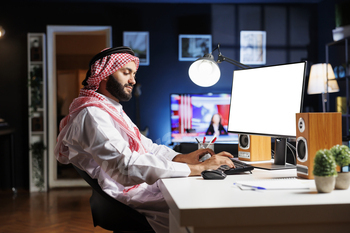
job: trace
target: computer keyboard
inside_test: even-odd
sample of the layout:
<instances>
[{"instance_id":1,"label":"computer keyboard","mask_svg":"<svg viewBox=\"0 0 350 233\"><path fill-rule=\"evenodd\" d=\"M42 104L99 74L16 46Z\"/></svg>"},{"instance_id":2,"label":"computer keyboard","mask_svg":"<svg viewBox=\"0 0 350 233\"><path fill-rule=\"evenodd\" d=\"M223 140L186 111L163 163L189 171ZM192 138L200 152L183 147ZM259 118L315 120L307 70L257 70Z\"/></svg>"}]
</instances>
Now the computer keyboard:
<instances>
[{"instance_id":1,"label":"computer keyboard","mask_svg":"<svg viewBox=\"0 0 350 233\"><path fill-rule=\"evenodd\" d=\"M235 167L236 168L229 168L228 166L222 165L226 167L225 168L224 170L225 174L230 175L244 172L249 171L251 172L254 168L254 167L248 164L233 158L230 160L234 163Z\"/></svg>"},{"instance_id":2,"label":"computer keyboard","mask_svg":"<svg viewBox=\"0 0 350 233\"><path fill-rule=\"evenodd\" d=\"M223 165L218 168L219 169L213 170L206 170L201 173L202 177L205 179L223 179L228 175L232 175L242 173L247 171L251 172L254 168L254 167L241 161L237 160L232 158L233 159L231 159L235 166L235 168L231 168L227 165Z\"/></svg>"}]
</instances>

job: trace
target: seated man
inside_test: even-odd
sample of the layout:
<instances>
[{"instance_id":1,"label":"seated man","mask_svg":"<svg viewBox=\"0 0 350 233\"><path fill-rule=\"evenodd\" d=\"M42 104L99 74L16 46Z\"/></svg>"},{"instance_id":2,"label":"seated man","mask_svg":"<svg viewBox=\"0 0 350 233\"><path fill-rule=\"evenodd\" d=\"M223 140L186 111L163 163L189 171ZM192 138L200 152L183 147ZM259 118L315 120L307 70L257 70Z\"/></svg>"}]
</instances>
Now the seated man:
<instances>
[{"instance_id":1,"label":"seated man","mask_svg":"<svg viewBox=\"0 0 350 233\"><path fill-rule=\"evenodd\" d=\"M168 207L158 187L158 179L172 177L183 177L195 175L200 175L203 170L210 169L216 169L221 165L226 164L231 167L235 166L230 159L232 155L226 152L215 155L210 149L201 149L189 154L180 154L163 145L154 144L151 140L140 134L139 130L132 122L123 110L120 102L130 100L135 82L135 75L140 61L129 47L118 47L104 50L95 56L90 63L90 68L84 81L79 97L74 100L70 106L69 113L60 123L60 132L55 150L55 154L58 161L65 164L71 163L80 169L86 171L91 177L96 179L103 190L112 197L144 214L149 222L156 232L168 232ZM213 154L211 158L203 162L199 162L199 158L207 153Z\"/></svg>"}]
</instances>

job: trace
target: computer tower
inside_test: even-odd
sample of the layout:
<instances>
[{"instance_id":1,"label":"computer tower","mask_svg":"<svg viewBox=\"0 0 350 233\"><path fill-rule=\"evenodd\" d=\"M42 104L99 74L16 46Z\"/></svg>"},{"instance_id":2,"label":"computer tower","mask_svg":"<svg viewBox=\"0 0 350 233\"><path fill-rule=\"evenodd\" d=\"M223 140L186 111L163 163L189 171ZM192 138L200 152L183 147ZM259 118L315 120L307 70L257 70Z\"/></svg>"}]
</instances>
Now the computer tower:
<instances>
[{"instance_id":1,"label":"computer tower","mask_svg":"<svg viewBox=\"0 0 350 233\"><path fill-rule=\"evenodd\" d=\"M317 151L321 149L329 149L335 145L339 144L340 146L342 143L342 117L341 113L296 113L296 145L297 167L297 176L308 179L314 179L313 173L314 159Z\"/></svg>"},{"instance_id":2,"label":"computer tower","mask_svg":"<svg viewBox=\"0 0 350 233\"><path fill-rule=\"evenodd\" d=\"M239 160L250 161L260 161L271 160L271 137L263 136L251 135L243 134L239 134L238 137L238 156Z\"/></svg>"}]
</instances>

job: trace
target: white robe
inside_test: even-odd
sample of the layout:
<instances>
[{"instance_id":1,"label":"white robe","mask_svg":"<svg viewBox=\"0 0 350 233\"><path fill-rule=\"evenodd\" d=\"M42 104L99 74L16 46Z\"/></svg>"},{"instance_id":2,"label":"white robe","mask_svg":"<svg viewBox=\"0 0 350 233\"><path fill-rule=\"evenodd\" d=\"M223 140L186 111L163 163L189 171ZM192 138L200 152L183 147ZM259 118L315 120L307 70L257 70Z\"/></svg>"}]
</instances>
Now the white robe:
<instances>
[{"instance_id":1,"label":"white robe","mask_svg":"<svg viewBox=\"0 0 350 233\"><path fill-rule=\"evenodd\" d=\"M59 135L58 140L69 148L69 159L58 156L59 145L55 149L56 158L63 163L71 163L82 170L86 171L91 177L97 179L102 189L112 197L144 214L151 225L157 233L168 232L168 207L158 186L158 180L161 178L176 177L185 177L190 174L190 170L187 164L174 162L172 160L178 153L163 145L154 144L151 140L141 135L141 142L148 152L143 154L129 150L128 137L119 127L116 121L105 111L97 107L87 107L79 112L68 127L65 135ZM123 111L121 106L118 102L108 99L117 109L122 115L131 130L136 127Z\"/></svg>"}]
</instances>

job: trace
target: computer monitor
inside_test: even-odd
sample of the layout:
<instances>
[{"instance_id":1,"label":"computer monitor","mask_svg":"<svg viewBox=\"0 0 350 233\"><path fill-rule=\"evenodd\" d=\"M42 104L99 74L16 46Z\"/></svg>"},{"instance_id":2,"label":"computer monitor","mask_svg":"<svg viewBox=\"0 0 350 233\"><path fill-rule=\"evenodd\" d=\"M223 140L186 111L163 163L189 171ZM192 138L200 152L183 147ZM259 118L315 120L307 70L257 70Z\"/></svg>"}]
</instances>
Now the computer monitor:
<instances>
[{"instance_id":1,"label":"computer monitor","mask_svg":"<svg viewBox=\"0 0 350 233\"><path fill-rule=\"evenodd\" d=\"M218 137L216 142L237 142L237 134L232 134L227 132L230 103L230 94L226 93L197 93L199 94L191 93L172 93L170 97L171 125L171 139L173 143L192 142L197 142L196 139L201 140L201 142L205 136L209 141L213 136L213 131L208 131L213 115L219 115L221 118L221 123L224 129L220 131L220 136Z\"/></svg>"},{"instance_id":2,"label":"computer monitor","mask_svg":"<svg viewBox=\"0 0 350 233\"><path fill-rule=\"evenodd\" d=\"M286 161L286 146L287 138L296 138L296 113L302 112L302 107L306 67L307 61L302 62L291 63L239 70L234 70L231 97L228 131L232 133L253 135L268 136L275 138L275 164L284 165L277 161Z\"/></svg>"}]
</instances>

